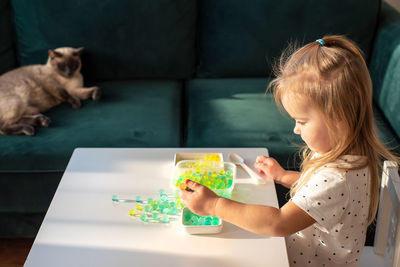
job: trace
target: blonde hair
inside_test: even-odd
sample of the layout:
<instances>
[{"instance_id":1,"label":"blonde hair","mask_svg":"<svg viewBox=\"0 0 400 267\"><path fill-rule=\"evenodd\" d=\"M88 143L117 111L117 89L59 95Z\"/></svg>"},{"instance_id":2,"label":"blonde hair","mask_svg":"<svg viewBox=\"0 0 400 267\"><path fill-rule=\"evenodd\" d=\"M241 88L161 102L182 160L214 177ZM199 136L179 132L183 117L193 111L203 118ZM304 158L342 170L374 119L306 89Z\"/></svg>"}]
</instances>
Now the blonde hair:
<instances>
[{"instance_id":1,"label":"blonde hair","mask_svg":"<svg viewBox=\"0 0 400 267\"><path fill-rule=\"evenodd\" d=\"M315 154L306 146L302 148L302 162L301 166L302 178L292 185L290 192L291 197L309 180L313 171L327 164L335 161L340 157L347 154L360 155L365 156L366 160L355 162L346 169L357 169L368 167L370 172L371 181L370 188L370 205L368 217L368 225L374 221L379 199L380 177L383 158L399 162L398 158L391 153L379 139L376 133L373 113L372 100L373 96L371 79L361 51L355 43L343 36L323 36L324 46L317 42L312 42L296 50L292 48L283 53L275 72L276 78L269 84L268 88L273 90L275 100L279 107L283 109L282 98L286 96L294 97L300 100L308 101L323 115L328 128L330 140L334 140L332 149L328 152L315 158L311 157ZM345 129L338 136L337 132L339 123Z\"/></svg>"}]
</instances>

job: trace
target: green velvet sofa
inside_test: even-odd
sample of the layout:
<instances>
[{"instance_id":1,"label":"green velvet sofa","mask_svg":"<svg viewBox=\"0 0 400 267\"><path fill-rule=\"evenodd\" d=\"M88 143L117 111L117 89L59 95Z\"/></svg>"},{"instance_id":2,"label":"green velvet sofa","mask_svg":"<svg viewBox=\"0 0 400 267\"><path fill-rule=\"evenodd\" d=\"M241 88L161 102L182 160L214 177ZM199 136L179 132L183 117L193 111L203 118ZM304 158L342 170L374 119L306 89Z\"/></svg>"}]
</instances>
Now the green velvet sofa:
<instances>
[{"instance_id":1,"label":"green velvet sofa","mask_svg":"<svg viewBox=\"0 0 400 267\"><path fill-rule=\"evenodd\" d=\"M356 41L364 51L374 83L375 112L380 137L391 146L398 146L400 138L400 116L397 109L400 103L400 13L378 0L314 0L310 1L234 0L87 0L83 1L25 0L0 0L0 74L21 65L45 63L48 50L63 46L85 47L82 72L87 86L98 85L103 89L103 98L99 101L85 101L81 109L75 110L65 103L45 113L53 120L49 128L38 128L35 136L0 136L0 237L35 236L74 148L83 147L267 147L271 155L287 168L296 168L294 157L300 139L292 133L294 123L277 109L270 94L264 94L271 77L273 63L290 41L297 41L300 45L328 34L344 34Z\"/></svg>"}]
</instances>

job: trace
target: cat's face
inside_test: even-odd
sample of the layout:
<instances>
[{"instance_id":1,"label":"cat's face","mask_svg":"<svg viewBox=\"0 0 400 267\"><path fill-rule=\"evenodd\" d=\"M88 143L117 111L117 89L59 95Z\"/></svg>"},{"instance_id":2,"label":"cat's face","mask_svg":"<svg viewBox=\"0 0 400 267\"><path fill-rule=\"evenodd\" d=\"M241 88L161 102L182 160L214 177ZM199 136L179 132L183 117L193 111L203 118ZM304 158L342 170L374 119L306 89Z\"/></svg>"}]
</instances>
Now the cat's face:
<instances>
[{"instance_id":1,"label":"cat's face","mask_svg":"<svg viewBox=\"0 0 400 267\"><path fill-rule=\"evenodd\" d=\"M48 61L53 68L60 74L65 77L68 78L72 77L75 73L79 72L81 68L81 61L80 57L84 48L78 48L65 47L61 48L58 48L54 50L48 50L49 56Z\"/></svg>"}]
</instances>

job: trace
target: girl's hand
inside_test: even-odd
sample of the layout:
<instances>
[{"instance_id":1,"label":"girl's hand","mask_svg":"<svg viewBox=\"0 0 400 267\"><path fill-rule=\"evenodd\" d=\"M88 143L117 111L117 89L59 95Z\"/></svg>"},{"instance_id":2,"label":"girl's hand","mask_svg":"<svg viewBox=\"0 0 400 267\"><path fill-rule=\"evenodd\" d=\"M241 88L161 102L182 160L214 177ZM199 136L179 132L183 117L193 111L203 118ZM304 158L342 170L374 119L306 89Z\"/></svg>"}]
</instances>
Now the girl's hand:
<instances>
[{"instance_id":1,"label":"girl's hand","mask_svg":"<svg viewBox=\"0 0 400 267\"><path fill-rule=\"evenodd\" d=\"M218 196L212 191L208 188L202 185L197 183L190 180L186 180L186 184L187 188L186 190L180 190L180 197L183 204L193 212L198 215L203 216L211 215L215 215L215 209L217 202L220 197Z\"/></svg>"},{"instance_id":2,"label":"girl's hand","mask_svg":"<svg viewBox=\"0 0 400 267\"><path fill-rule=\"evenodd\" d=\"M284 175L286 171L281 166L274 158L263 156L258 156L254 165L255 168L262 173L264 173L266 177L274 180L278 182Z\"/></svg>"}]
</instances>

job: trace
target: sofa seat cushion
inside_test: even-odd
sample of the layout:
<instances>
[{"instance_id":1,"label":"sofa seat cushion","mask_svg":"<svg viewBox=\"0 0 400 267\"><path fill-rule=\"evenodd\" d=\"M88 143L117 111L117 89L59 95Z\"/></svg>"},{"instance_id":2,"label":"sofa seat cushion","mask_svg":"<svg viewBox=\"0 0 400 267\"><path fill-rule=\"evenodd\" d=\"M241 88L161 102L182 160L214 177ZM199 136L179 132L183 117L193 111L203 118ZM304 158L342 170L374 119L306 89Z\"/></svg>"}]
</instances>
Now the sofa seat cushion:
<instances>
[{"instance_id":1,"label":"sofa seat cushion","mask_svg":"<svg viewBox=\"0 0 400 267\"><path fill-rule=\"evenodd\" d=\"M304 144L299 136L293 133L294 122L286 113L279 110L274 101L271 93L264 94L269 81L265 78L239 79L198 79L187 82L187 130L186 145L190 147L265 147L269 149L270 156L275 157L285 168L296 169L299 163L297 154L298 148ZM395 134L378 108L375 109L379 137L387 144L392 147L399 144Z\"/></svg>"},{"instance_id":2,"label":"sofa seat cushion","mask_svg":"<svg viewBox=\"0 0 400 267\"><path fill-rule=\"evenodd\" d=\"M149 81L132 80L128 81L113 81L96 84L103 89L103 98L99 101L85 100L80 110L73 110L70 105L64 104L56 107L45 113L52 121L50 128L37 128L36 136L32 137L26 136L0 136L0 172L20 172L63 171L66 166L74 148L79 147L176 147L181 145L181 104L182 82L167 80L155 80Z\"/></svg>"}]
</instances>

